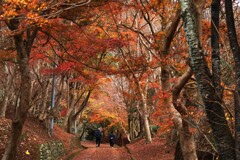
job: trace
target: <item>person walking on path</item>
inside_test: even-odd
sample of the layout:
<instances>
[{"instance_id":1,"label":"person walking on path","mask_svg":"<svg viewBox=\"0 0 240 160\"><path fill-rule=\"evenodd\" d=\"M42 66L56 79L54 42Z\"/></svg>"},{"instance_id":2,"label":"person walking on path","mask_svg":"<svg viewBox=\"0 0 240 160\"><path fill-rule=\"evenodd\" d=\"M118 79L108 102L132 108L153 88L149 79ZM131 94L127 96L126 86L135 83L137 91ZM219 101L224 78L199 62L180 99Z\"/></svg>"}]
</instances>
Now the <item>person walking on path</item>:
<instances>
[{"instance_id":1,"label":"person walking on path","mask_svg":"<svg viewBox=\"0 0 240 160\"><path fill-rule=\"evenodd\" d=\"M112 131L109 135L109 142L111 147L113 148L113 147L115 143L115 136L113 132Z\"/></svg>"},{"instance_id":2,"label":"person walking on path","mask_svg":"<svg viewBox=\"0 0 240 160\"><path fill-rule=\"evenodd\" d=\"M96 147L100 147L101 140L102 136L101 130L103 129L99 128L98 128L95 133L96 143Z\"/></svg>"}]
</instances>

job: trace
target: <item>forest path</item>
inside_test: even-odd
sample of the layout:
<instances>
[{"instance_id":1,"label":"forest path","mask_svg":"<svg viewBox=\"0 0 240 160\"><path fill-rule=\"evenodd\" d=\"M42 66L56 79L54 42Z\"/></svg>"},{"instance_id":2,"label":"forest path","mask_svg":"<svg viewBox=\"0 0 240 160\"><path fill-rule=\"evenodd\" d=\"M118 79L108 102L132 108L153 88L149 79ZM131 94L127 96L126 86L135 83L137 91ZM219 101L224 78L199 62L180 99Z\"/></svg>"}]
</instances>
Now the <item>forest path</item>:
<instances>
[{"instance_id":1,"label":"forest path","mask_svg":"<svg viewBox=\"0 0 240 160\"><path fill-rule=\"evenodd\" d=\"M82 147L83 146L88 148L82 151L73 158L73 160L130 160L132 159L130 154L127 151L125 147L114 146L114 148L111 148L109 144L101 144L101 146L97 148L95 142L91 141L85 141L81 142Z\"/></svg>"}]
</instances>

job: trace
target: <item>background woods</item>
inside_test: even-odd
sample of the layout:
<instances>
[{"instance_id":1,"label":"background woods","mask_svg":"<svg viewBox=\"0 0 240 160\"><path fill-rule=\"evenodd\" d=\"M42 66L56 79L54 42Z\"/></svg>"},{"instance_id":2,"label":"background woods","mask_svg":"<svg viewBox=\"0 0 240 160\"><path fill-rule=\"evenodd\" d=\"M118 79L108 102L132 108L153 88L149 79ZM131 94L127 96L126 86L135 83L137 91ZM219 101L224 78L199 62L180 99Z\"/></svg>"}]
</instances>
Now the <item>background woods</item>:
<instances>
[{"instance_id":1,"label":"background woods","mask_svg":"<svg viewBox=\"0 0 240 160\"><path fill-rule=\"evenodd\" d=\"M18 158L24 133L24 124L31 120L44 126L44 130L52 139L56 138L54 126L59 126L65 132L76 135L80 140L94 140L93 133L98 127L103 127L103 135L106 142L108 133L112 130L116 135L118 144L124 145L145 139L144 144L154 145L156 137L165 139L168 150L175 151L175 160L182 160L206 159L208 156L225 160L238 159L240 151L239 142L239 98L240 88L239 78L240 73L239 46L239 1L223 0L120 0L83 0L53 1L6 0L0 2L0 76L0 121L11 120L11 131L7 134L7 138L0 148L2 160L12 160ZM0 137L6 135L0 129Z\"/></svg>"}]
</instances>

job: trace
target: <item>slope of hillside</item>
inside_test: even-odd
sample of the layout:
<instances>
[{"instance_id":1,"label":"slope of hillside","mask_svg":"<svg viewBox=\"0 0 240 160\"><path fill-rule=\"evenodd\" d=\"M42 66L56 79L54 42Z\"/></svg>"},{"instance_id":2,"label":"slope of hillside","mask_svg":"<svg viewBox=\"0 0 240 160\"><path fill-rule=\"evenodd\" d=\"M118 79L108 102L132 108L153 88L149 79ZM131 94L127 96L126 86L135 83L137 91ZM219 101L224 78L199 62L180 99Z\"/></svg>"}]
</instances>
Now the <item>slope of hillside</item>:
<instances>
[{"instance_id":1,"label":"slope of hillside","mask_svg":"<svg viewBox=\"0 0 240 160\"><path fill-rule=\"evenodd\" d=\"M145 143L145 139L142 139L130 144L129 144L126 146L134 159L139 160L170 160L174 159L174 149L167 145L166 144L166 140L161 138L153 138L153 140L151 144L149 144Z\"/></svg>"},{"instance_id":2,"label":"slope of hillside","mask_svg":"<svg viewBox=\"0 0 240 160\"><path fill-rule=\"evenodd\" d=\"M75 136L74 135L66 133L59 127L55 125L54 128L54 137L52 138L49 137L46 127L44 125L34 118L30 117L28 117L26 121L24 126L23 131L18 149L17 155L18 159L25 160L32 160L37 159L38 153L38 149L40 145L41 144L55 140L61 139L67 149L69 149L70 145L70 139ZM2 158L7 142L9 135L10 135L11 121L10 119L0 118L0 159Z\"/></svg>"}]
</instances>

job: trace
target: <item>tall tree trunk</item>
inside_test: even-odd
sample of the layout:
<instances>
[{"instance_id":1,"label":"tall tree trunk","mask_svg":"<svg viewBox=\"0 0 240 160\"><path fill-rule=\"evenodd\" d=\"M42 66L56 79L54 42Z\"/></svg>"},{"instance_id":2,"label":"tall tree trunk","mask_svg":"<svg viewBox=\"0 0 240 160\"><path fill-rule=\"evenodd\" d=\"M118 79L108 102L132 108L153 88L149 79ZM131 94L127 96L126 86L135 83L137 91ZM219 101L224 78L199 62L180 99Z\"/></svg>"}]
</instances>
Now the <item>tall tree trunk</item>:
<instances>
[{"instance_id":1,"label":"tall tree trunk","mask_svg":"<svg viewBox=\"0 0 240 160\"><path fill-rule=\"evenodd\" d=\"M219 20L220 4L220 0L214 0L212 1L211 12L211 39L212 57L212 69L213 83L216 90L219 98L222 99L222 88L220 84L221 84L221 77L220 60L220 56L219 37Z\"/></svg>"},{"instance_id":2,"label":"tall tree trunk","mask_svg":"<svg viewBox=\"0 0 240 160\"><path fill-rule=\"evenodd\" d=\"M230 0L225 0L226 19L228 31L228 35L230 43L231 48L233 55L235 63L236 82L236 91L234 95L234 99L235 121L235 139L236 159L240 159L240 106L239 102L240 92L240 48L237 37L235 25L233 10L232 1Z\"/></svg>"},{"instance_id":3,"label":"tall tree trunk","mask_svg":"<svg viewBox=\"0 0 240 160\"><path fill-rule=\"evenodd\" d=\"M191 67L196 78L197 83L202 97L203 102L205 106L206 114L212 129L213 135L218 152L222 160L228 159L229 160L233 160L235 156L235 150L231 147L234 146L234 141L232 136L223 110L221 101L217 95L212 81L210 72L203 54L198 35L197 25L195 16L194 11L192 0L180 0L181 4L184 28L189 50Z\"/></svg>"},{"instance_id":4,"label":"tall tree trunk","mask_svg":"<svg viewBox=\"0 0 240 160\"><path fill-rule=\"evenodd\" d=\"M16 111L14 117L12 121L10 138L9 139L8 144L4 153L2 160L14 160L16 159L17 149L22 131L23 126L27 116L28 110L30 108L31 86L31 77L30 72L29 59L33 42L37 34L38 30L37 28L36 28L31 31L29 28L26 32L27 32L26 40L23 39L24 36L23 33L14 36L14 38L17 54L17 61L21 78L20 89L19 105L16 109ZM16 30L18 27L18 21L16 20L12 20L9 24L8 22L8 27L12 30Z\"/></svg>"},{"instance_id":5,"label":"tall tree trunk","mask_svg":"<svg viewBox=\"0 0 240 160\"><path fill-rule=\"evenodd\" d=\"M19 107L17 108L16 109L15 117L12 121L11 133L9 142L4 154L2 160L12 160L16 159L17 148L22 131L23 126L27 115L27 112L30 107L30 100L31 80L30 73L29 60L29 56L27 52L23 43L22 35L17 35L19 36L15 36L15 42L17 49L17 59L21 76L21 81L20 88L21 92L20 99Z\"/></svg>"},{"instance_id":6,"label":"tall tree trunk","mask_svg":"<svg viewBox=\"0 0 240 160\"><path fill-rule=\"evenodd\" d=\"M143 104L141 105L143 105L142 108L142 115L145 134L146 141L151 143L152 142L151 131L150 132L149 118L148 120L149 116L147 102L147 95L143 93L141 93L141 99L143 100L141 100ZM147 94L147 91L146 92Z\"/></svg>"},{"instance_id":7,"label":"tall tree trunk","mask_svg":"<svg viewBox=\"0 0 240 160\"><path fill-rule=\"evenodd\" d=\"M145 138L148 143L151 143L152 142L151 131L150 132L149 116L147 102L147 98L145 94L140 90L140 86L138 86L139 88L139 93L141 97L139 98L141 98L141 102L140 106L141 110L137 110L139 111L139 125L140 129L138 137L140 136L141 137L143 136L143 132L145 137Z\"/></svg>"},{"instance_id":8,"label":"tall tree trunk","mask_svg":"<svg viewBox=\"0 0 240 160\"><path fill-rule=\"evenodd\" d=\"M147 77L146 82L146 83L143 89L141 87L139 82L135 76L135 80L137 85L138 92L140 96L141 102L141 113L140 115L142 116L144 129L145 133L145 138L148 143L152 143L152 139L150 127L149 120L149 114L147 98L148 89L149 77ZM149 67L147 67L146 70L147 73L149 71Z\"/></svg>"}]
</instances>

